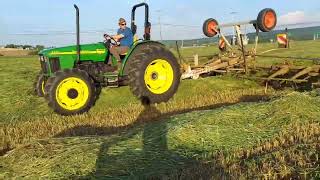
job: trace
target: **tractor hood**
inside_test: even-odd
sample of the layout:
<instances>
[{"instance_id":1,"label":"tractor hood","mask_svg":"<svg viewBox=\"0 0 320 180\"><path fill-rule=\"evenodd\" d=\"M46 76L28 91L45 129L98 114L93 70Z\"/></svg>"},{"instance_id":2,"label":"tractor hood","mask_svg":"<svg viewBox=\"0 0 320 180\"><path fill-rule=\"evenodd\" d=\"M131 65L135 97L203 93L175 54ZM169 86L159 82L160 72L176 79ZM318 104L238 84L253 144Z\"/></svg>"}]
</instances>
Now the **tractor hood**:
<instances>
[{"instance_id":1,"label":"tractor hood","mask_svg":"<svg viewBox=\"0 0 320 180\"><path fill-rule=\"evenodd\" d=\"M82 60L96 60L105 59L106 55L108 52L103 43L97 43L93 44L85 44L80 46L81 61ZM39 52L39 56L40 55L50 58L55 57L63 57L70 56L74 58L76 58L77 54L76 45L72 46L68 46L56 48L45 49Z\"/></svg>"}]
</instances>

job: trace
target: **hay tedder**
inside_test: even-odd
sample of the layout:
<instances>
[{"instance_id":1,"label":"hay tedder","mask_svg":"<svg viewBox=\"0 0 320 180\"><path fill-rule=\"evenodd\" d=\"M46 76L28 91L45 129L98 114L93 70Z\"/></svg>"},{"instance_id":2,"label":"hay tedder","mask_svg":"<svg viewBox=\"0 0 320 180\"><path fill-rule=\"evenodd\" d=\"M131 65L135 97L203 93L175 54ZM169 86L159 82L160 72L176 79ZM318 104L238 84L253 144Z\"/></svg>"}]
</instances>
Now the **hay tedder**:
<instances>
[{"instance_id":1,"label":"hay tedder","mask_svg":"<svg viewBox=\"0 0 320 180\"><path fill-rule=\"evenodd\" d=\"M319 59L291 57L268 56L263 54L257 54L257 50L259 39L259 32L268 32L274 29L277 23L277 17L276 13L272 8L262 9L255 20L246 21L226 24L219 24L217 20L211 18L205 21L203 25L203 33L208 37L219 36L218 46L220 53L212 58L211 60L202 66L197 66L183 65L184 71L182 75L182 79L196 79L202 76L221 74L232 72L239 74L246 74L248 78L252 78L262 80L266 86L270 85L275 88L281 88L289 85L299 89L310 89L314 87L318 87L320 83L320 65L316 64L309 66L298 66L288 63L287 62L279 65L262 65L257 62L257 57L280 58L287 59L297 59L318 61ZM241 31L241 26L248 24L252 24L255 29L255 38L252 50L248 50L244 42L244 35ZM222 33L222 28L226 28L229 27L234 27L236 38L232 37L233 42L230 43L227 36ZM255 74L254 76L248 77L249 74ZM270 50L263 53L273 51Z\"/></svg>"}]
</instances>

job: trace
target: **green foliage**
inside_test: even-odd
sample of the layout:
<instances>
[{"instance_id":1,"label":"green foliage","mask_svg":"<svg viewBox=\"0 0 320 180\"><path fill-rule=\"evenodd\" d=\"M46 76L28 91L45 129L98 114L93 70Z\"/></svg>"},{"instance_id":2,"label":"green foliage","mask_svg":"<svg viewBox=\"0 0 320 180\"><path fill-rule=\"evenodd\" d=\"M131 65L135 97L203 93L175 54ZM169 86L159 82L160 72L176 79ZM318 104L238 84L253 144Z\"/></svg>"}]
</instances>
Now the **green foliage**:
<instances>
[{"instance_id":1,"label":"green foliage","mask_svg":"<svg viewBox=\"0 0 320 180\"><path fill-rule=\"evenodd\" d=\"M7 48L15 48L30 49L35 49L39 51L45 48L43 45L38 45L34 46L30 45L20 45L12 44L8 44L4 47Z\"/></svg>"},{"instance_id":2,"label":"green foliage","mask_svg":"<svg viewBox=\"0 0 320 180\"><path fill-rule=\"evenodd\" d=\"M6 48L17 48L18 46L14 44L9 44L4 47Z\"/></svg>"},{"instance_id":3,"label":"green foliage","mask_svg":"<svg viewBox=\"0 0 320 180\"><path fill-rule=\"evenodd\" d=\"M45 47L46 46L40 45L36 45L35 48L39 51L43 50Z\"/></svg>"}]
</instances>

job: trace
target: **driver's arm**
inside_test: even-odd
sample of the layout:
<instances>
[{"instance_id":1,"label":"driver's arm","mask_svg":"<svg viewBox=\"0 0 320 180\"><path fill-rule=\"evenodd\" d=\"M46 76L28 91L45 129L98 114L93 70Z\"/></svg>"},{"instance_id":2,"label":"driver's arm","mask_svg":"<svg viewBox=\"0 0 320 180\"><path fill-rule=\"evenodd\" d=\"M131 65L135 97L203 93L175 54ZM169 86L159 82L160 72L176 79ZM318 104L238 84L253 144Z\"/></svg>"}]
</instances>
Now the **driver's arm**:
<instances>
[{"instance_id":1,"label":"driver's arm","mask_svg":"<svg viewBox=\"0 0 320 180\"><path fill-rule=\"evenodd\" d=\"M112 36L115 40L121 40L119 39L124 38L124 35L123 34L120 34Z\"/></svg>"}]
</instances>

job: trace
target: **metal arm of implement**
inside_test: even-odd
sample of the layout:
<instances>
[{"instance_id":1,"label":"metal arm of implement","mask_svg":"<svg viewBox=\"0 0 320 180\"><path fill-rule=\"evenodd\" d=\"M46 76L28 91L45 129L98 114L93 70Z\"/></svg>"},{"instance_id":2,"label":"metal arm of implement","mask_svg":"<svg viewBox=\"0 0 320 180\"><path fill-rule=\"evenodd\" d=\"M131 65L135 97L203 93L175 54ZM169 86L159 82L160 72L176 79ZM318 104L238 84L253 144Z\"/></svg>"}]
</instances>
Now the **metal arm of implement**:
<instances>
[{"instance_id":1,"label":"metal arm of implement","mask_svg":"<svg viewBox=\"0 0 320 180\"><path fill-rule=\"evenodd\" d=\"M258 22L255 20L251 20L249 21L241 21L237 22L229 23L218 25L219 28L227 27L231 27L239 25L255 24Z\"/></svg>"}]
</instances>

